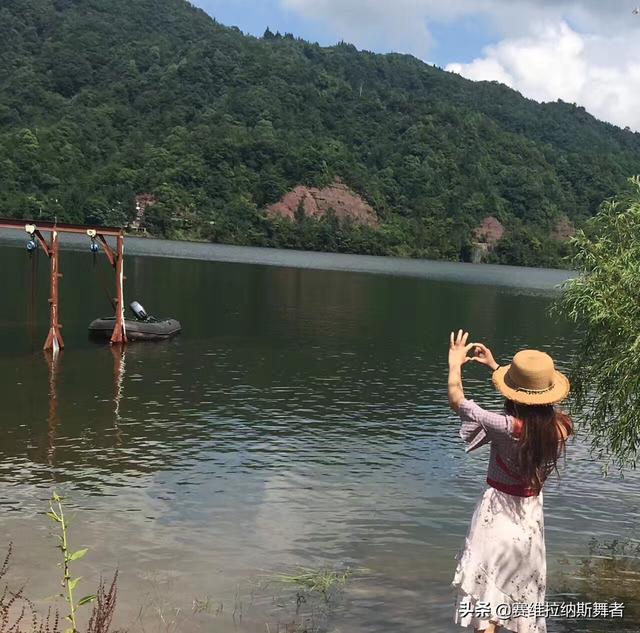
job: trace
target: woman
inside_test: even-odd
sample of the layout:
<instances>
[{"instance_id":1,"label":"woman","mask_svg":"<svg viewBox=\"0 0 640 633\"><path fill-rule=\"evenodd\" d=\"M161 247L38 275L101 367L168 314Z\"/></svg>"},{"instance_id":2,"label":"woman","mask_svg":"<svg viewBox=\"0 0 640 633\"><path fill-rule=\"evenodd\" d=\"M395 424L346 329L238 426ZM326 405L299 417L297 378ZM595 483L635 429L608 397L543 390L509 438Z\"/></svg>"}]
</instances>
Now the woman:
<instances>
[{"instance_id":1,"label":"woman","mask_svg":"<svg viewBox=\"0 0 640 633\"><path fill-rule=\"evenodd\" d=\"M542 488L547 477L557 469L557 463L572 432L570 418L552 406L568 396L569 380L556 369L550 356L540 351L526 350L517 353L510 365L499 367L488 347L478 343L467 344L468 333L461 331L450 336L448 393L450 406L462 419L460 434L468 452L490 443L490 458L487 479L488 486L475 510L464 546L459 556L453 584L457 590L455 622L465 627L473 626L476 632L513 631L519 633L542 633L546 632L545 613L546 567ZM493 371L493 384L505 398L504 413L486 411L464 395L461 372L463 365L470 361L485 365ZM472 349L475 356L467 356Z\"/></svg>"}]
</instances>

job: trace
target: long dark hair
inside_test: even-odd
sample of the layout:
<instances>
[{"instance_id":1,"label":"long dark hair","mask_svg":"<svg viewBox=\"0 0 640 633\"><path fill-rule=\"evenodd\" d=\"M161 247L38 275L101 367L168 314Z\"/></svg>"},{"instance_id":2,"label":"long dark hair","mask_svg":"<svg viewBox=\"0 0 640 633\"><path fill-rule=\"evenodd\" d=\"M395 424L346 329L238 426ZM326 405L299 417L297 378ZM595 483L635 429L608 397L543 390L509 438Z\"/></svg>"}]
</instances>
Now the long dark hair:
<instances>
[{"instance_id":1,"label":"long dark hair","mask_svg":"<svg viewBox=\"0 0 640 633\"><path fill-rule=\"evenodd\" d=\"M513 417L522 421L522 428L519 436L518 469L524 480L537 491L541 490L546 478L554 471L558 472L557 464L560 457L564 455L567 439L573 432L573 426L570 417L566 414L558 410L552 405L525 405L506 399L505 404L505 412Z\"/></svg>"}]
</instances>

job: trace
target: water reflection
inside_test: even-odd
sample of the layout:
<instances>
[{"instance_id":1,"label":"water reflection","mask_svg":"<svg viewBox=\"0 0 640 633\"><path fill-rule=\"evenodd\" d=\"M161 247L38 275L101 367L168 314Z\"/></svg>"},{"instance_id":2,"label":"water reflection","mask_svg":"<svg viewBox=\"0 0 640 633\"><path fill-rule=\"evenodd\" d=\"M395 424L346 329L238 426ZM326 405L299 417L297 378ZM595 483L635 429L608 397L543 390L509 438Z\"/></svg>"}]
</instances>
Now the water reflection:
<instances>
[{"instance_id":1,"label":"water reflection","mask_svg":"<svg viewBox=\"0 0 640 633\"><path fill-rule=\"evenodd\" d=\"M110 345L110 349L114 360L114 428L116 436L116 444L121 446L122 440L122 434L120 428L121 417L120 412L121 401L123 396L123 390L126 364L125 362L127 345Z\"/></svg>"},{"instance_id":2,"label":"water reflection","mask_svg":"<svg viewBox=\"0 0 640 633\"><path fill-rule=\"evenodd\" d=\"M58 366L61 361L63 352L57 349L54 351L45 351L44 354L48 367L49 387L49 408L47 420L48 433L47 456L46 462L51 466L54 464L54 457L56 440L56 436L59 424L58 407L57 382Z\"/></svg>"}]
</instances>

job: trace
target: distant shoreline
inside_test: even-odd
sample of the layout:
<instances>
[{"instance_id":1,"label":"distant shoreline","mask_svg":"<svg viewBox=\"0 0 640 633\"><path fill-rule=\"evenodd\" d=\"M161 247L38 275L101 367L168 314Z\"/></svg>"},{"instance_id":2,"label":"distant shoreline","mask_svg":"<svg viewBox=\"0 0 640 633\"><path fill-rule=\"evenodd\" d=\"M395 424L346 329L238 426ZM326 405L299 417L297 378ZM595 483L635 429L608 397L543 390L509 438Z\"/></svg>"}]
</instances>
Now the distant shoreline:
<instances>
[{"instance_id":1,"label":"distant shoreline","mask_svg":"<svg viewBox=\"0 0 640 633\"><path fill-rule=\"evenodd\" d=\"M557 290L559 285L575 276L574 272L566 270L522 267L490 264L476 264L431 260L279 249L261 247L235 246L211 243L168 240L127 236L125 240L125 255L160 257L231 263L275 266L316 270L379 274L430 279L434 280L549 291ZM60 243L63 249L76 251L88 248L88 238L81 235L65 235L60 236ZM25 234L19 231L0 230L0 244L17 245L27 241Z\"/></svg>"}]
</instances>

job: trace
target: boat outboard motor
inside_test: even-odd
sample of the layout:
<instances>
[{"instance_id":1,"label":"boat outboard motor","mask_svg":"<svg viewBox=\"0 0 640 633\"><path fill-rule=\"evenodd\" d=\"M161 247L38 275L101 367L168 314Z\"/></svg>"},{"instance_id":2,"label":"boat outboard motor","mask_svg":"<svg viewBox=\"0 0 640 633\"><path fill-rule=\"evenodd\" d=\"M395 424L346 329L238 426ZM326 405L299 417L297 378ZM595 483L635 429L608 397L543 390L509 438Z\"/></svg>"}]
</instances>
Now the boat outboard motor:
<instances>
[{"instance_id":1,"label":"boat outboard motor","mask_svg":"<svg viewBox=\"0 0 640 633\"><path fill-rule=\"evenodd\" d=\"M135 315L138 320L145 321L149 319L149 316L143 306L137 301L134 301L130 304L130 308Z\"/></svg>"}]
</instances>

